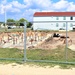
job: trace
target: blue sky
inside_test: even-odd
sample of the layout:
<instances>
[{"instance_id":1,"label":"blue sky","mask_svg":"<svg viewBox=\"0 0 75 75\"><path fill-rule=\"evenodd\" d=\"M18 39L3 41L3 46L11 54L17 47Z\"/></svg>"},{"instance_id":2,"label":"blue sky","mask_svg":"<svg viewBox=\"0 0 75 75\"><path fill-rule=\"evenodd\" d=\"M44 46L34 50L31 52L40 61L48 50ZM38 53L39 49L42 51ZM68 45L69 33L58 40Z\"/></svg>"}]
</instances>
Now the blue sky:
<instances>
[{"instance_id":1,"label":"blue sky","mask_svg":"<svg viewBox=\"0 0 75 75\"><path fill-rule=\"evenodd\" d=\"M43 12L47 11L45 12L58 11L62 11L60 12L67 11L73 11L74 13L75 9L75 0L0 0L0 21L4 21L5 19L4 12L5 14L4 9L6 9L6 15L7 15L6 19L11 18L12 19L19 20L20 18L24 18L28 20L28 21L32 21L33 19L33 14L36 12Z\"/></svg>"}]
</instances>

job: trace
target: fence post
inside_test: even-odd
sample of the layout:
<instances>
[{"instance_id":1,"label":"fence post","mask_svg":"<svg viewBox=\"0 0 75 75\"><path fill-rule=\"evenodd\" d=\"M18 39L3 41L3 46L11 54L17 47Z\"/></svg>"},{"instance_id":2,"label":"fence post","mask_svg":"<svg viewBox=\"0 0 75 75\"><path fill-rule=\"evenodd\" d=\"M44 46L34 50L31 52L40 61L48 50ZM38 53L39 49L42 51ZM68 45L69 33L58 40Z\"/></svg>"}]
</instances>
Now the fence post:
<instances>
[{"instance_id":1,"label":"fence post","mask_svg":"<svg viewBox=\"0 0 75 75\"><path fill-rule=\"evenodd\" d=\"M67 54L68 56L67 52L68 42L67 38L68 34L67 35L68 28L68 24L67 23L69 22L66 22L66 43L65 54L65 61L67 62L68 57Z\"/></svg>"},{"instance_id":2,"label":"fence post","mask_svg":"<svg viewBox=\"0 0 75 75\"><path fill-rule=\"evenodd\" d=\"M24 23L24 62L26 62L26 20Z\"/></svg>"}]
</instances>

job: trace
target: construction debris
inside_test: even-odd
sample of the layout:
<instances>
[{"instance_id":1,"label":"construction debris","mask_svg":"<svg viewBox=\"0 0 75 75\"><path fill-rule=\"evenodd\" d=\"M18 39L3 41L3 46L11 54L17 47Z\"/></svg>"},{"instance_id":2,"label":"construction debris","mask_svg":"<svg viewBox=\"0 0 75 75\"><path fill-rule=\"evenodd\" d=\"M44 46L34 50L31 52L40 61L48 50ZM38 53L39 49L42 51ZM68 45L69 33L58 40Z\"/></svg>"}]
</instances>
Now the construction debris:
<instances>
[{"instance_id":1,"label":"construction debris","mask_svg":"<svg viewBox=\"0 0 75 75\"><path fill-rule=\"evenodd\" d=\"M58 46L62 46L66 44L66 36L62 34L57 33L53 33L47 32L49 33L45 32L31 31L30 31L26 33L26 46L27 50L29 48L34 48L49 49L54 49L58 47ZM25 40L24 33L22 32L11 32L7 33L0 33L0 47L5 48L17 48L24 49L24 38ZM73 44L72 43L72 41L68 35L67 40L69 45Z\"/></svg>"}]
</instances>

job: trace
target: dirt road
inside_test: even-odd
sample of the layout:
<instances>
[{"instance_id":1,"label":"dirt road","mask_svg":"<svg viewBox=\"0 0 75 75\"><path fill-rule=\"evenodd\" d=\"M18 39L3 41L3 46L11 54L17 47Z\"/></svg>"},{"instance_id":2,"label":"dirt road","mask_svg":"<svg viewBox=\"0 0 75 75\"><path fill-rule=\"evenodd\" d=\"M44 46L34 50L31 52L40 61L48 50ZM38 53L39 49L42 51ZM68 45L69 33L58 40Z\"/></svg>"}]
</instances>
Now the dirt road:
<instances>
[{"instance_id":1,"label":"dirt road","mask_svg":"<svg viewBox=\"0 0 75 75\"><path fill-rule=\"evenodd\" d=\"M75 75L75 68L71 69L61 69L57 66L51 68L47 67L46 68L37 66L21 65L19 65L17 64L12 66L12 64L8 64L6 65L0 64L0 75Z\"/></svg>"}]
</instances>

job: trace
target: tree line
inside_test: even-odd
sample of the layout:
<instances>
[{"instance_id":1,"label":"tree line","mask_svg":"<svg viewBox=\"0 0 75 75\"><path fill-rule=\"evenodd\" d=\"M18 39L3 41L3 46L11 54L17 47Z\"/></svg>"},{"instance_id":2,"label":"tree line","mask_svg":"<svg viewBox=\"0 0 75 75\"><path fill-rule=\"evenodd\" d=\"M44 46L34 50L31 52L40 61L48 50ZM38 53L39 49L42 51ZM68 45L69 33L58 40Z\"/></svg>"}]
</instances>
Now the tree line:
<instances>
[{"instance_id":1,"label":"tree line","mask_svg":"<svg viewBox=\"0 0 75 75\"><path fill-rule=\"evenodd\" d=\"M23 25L21 26L25 25L22 23L26 21L27 23L27 28L30 28L32 25L32 23L27 21L26 19L22 18L18 20L11 19L7 19L7 23L12 23L10 22L15 23L16 26L20 26Z\"/></svg>"}]
</instances>

